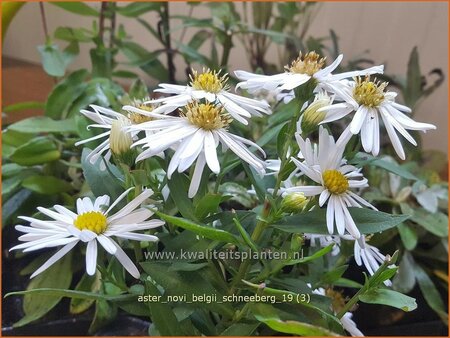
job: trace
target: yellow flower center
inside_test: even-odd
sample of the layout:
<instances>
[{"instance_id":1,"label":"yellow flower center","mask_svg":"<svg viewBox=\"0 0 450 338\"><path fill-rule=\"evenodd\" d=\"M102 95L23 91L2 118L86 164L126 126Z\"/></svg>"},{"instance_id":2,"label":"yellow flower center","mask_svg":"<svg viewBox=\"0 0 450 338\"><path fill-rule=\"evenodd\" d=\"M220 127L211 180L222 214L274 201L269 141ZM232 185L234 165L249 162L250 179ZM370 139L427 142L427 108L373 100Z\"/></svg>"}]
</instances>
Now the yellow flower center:
<instances>
[{"instance_id":1,"label":"yellow flower center","mask_svg":"<svg viewBox=\"0 0 450 338\"><path fill-rule=\"evenodd\" d=\"M324 185L327 189L329 191L334 194L341 194L347 191L349 187L348 179L340 172L336 170L325 170L322 176Z\"/></svg>"},{"instance_id":2,"label":"yellow flower center","mask_svg":"<svg viewBox=\"0 0 450 338\"><path fill-rule=\"evenodd\" d=\"M107 226L107 220L106 216L102 213L98 211L92 211L81 214L74 220L74 226L80 230L89 230L97 234L101 234L106 230Z\"/></svg>"},{"instance_id":3,"label":"yellow flower center","mask_svg":"<svg viewBox=\"0 0 450 338\"><path fill-rule=\"evenodd\" d=\"M191 85L194 89L199 90L203 90L207 92L214 93L219 93L222 89L226 89L227 84L227 73L220 77L220 72L212 71L208 69L203 69L203 72L199 74L197 71L193 70L193 75L190 76L191 81Z\"/></svg>"},{"instance_id":4,"label":"yellow flower center","mask_svg":"<svg viewBox=\"0 0 450 338\"><path fill-rule=\"evenodd\" d=\"M384 91L388 84L387 82L371 81L369 76L366 76L363 81L359 76L356 80L356 85L353 92L353 95L356 101L361 105L372 107L377 107L384 100L385 96Z\"/></svg>"},{"instance_id":5,"label":"yellow flower center","mask_svg":"<svg viewBox=\"0 0 450 338\"><path fill-rule=\"evenodd\" d=\"M321 58L320 55L313 51L308 53L303 56L300 51L298 58L291 63L291 66L285 66L286 70L293 73L304 74L311 76L323 68L326 58Z\"/></svg>"},{"instance_id":6,"label":"yellow flower center","mask_svg":"<svg viewBox=\"0 0 450 338\"><path fill-rule=\"evenodd\" d=\"M153 120L153 118L152 117L137 113L133 112L129 112L128 115L127 115L132 124L138 124L146 122ZM154 106L150 106L143 103L145 101L151 100L148 97L143 100L139 100L135 99L131 103L131 105L139 109L150 112L154 110Z\"/></svg>"},{"instance_id":7,"label":"yellow flower center","mask_svg":"<svg viewBox=\"0 0 450 338\"><path fill-rule=\"evenodd\" d=\"M196 102L192 103L188 105L185 112L181 112L181 116L186 117L190 123L199 127L206 130L213 130L227 127L231 123L232 119L230 118L229 114L224 113L224 107L219 107L209 103L205 104L199 104Z\"/></svg>"}]
</instances>

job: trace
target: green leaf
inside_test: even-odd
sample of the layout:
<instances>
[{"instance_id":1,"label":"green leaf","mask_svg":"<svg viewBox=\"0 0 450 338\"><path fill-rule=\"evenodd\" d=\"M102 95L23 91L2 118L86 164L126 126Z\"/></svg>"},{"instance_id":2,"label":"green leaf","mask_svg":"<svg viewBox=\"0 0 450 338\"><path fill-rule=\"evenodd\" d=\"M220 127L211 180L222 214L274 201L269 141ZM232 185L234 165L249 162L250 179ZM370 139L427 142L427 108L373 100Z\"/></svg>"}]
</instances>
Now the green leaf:
<instances>
[{"instance_id":1,"label":"green leaf","mask_svg":"<svg viewBox=\"0 0 450 338\"><path fill-rule=\"evenodd\" d=\"M353 160L348 163L356 165L360 167L366 165L375 166L381 168L398 175L404 178L411 180L418 180L418 178L406 169L399 165L382 159L377 158L371 155L364 153L358 153Z\"/></svg>"},{"instance_id":2,"label":"green leaf","mask_svg":"<svg viewBox=\"0 0 450 338\"><path fill-rule=\"evenodd\" d=\"M148 97L148 89L144 81L139 78L138 78L133 81L133 82L130 87L129 93L129 97L132 99L136 99L141 100L147 97Z\"/></svg>"},{"instance_id":3,"label":"green leaf","mask_svg":"<svg viewBox=\"0 0 450 338\"><path fill-rule=\"evenodd\" d=\"M156 213L161 219L171 223L177 226L192 232L196 234L210 239L219 241L227 243L239 244L238 238L229 232L204 225L197 224L189 220L178 217L172 216L167 215L157 211Z\"/></svg>"},{"instance_id":4,"label":"green leaf","mask_svg":"<svg viewBox=\"0 0 450 338\"><path fill-rule=\"evenodd\" d=\"M66 68L66 64L61 51L60 51L58 46L54 44L49 45L42 45L37 47L38 50L41 56L41 59L45 72L50 75L55 77L59 77L64 76Z\"/></svg>"},{"instance_id":5,"label":"green leaf","mask_svg":"<svg viewBox=\"0 0 450 338\"><path fill-rule=\"evenodd\" d=\"M33 139L21 146L16 149L10 156L10 160L20 165L29 166L46 163L58 160L61 155L54 142L46 137L38 137Z\"/></svg>"},{"instance_id":6,"label":"green leaf","mask_svg":"<svg viewBox=\"0 0 450 338\"><path fill-rule=\"evenodd\" d=\"M400 224L399 224L397 228L400 235L402 241L404 245L407 250L413 250L416 246L418 242L418 236L414 229L410 226L408 224L402 223Z\"/></svg>"},{"instance_id":7,"label":"green leaf","mask_svg":"<svg viewBox=\"0 0 450 338\"><path fill-rule=\"evenodd\" d=\"M91 42L94 37L93 33L87 29L83 28L60 27L57 27L54 33L54 37L58 39L70 42L76 41L77 42Z\"/></svg>"},{"instance_id":8,"label":"green leaf","mask_svg":"<svg viewBox=\"0 0 450 338\"><path fill-rule=\"evenodd\" d=\"M19 295L31 295L35 296L40 295L47 297L65 297L75 299L98 300L103 300L115 302L119 302L132 300L136 300L136 295L131 294L111 295L106 295L97 293L82 291L69 290L60 288L46 288L40 288L30 289L25 291L21 291L11 292L5 295L5 299L7 297Z\"/></svg>"},{"instance_id":9,"label":"green leaf","mask_svg":"<svg viewBox=\"0 0 450 338\"><path fill-rule=\"evenodd\" d=\"M101 276L98 271L94 276L90 276L85 273L83 276L75 287L75 291L86 291L95 293L99 291L102 285L101 280ZM88 299L72 298L70 302L70 314L78 314L83 312L90 308L95 301L95 299Z\"/></svg>"},{"instance_id":10,"label":"green leaf","mask_svg":"<svg viewBox=\"0 0 450 338\"><path fill-rule=\"evenodd\" d=\"M414 264L414 273L416 277L416 280L427 303L439 316L444 322L448 323L448 315L445 310L445 306L441 296L435 285L431 279L428 275L418 264Z\"/></svg>"},{"instance_id":11,"label":"green leaf","mask_svg":"<svg viewBox=\"0 0 450 338\"><path fill-rule=\"evenodd\" d=\"M148 302L148 306L150 310L151 316L152 321L161 335L164 336L183 336L184 332L182 331L177 319L174 313L169 304L164 303L160 302ZM161 294L157 287L150 282L145 283L146 294L153 296L161 296Z\"/></svg>"},{"instance_id":12,"label":"green leaf","mask_svg":"<svg viewBox=\"0 0 450 338\"><path fill-rule=\"evenodd\" d=\"M170 190L170 195L182 216L189 219L197 220L197 218L194 211L195 209L190 198L188 197L189 181L187 177L184 174L175 172L167 183Z\"/></svg>"},{"instance_id":13,"label":"green leaf","mask_svg":"<svg viewBox=\"0 0 450 338\"><path fill-rule=\"evenodd\" d=\"M236 202L240 204L246 208L252 208L255 203L255 198L248 193L247 189L243 186L234 182L226 182L221 184L219 188L219 192L225 196L231 196L231 200Z\"/></svg>"},{"instance_id":14,"label":"green leaf","mask_svg":"<svg viewBox=\"0 0 450 338\"><path fill-rule=\"evenodd\" d=\"M253 251L258 252L258 250L257 246L254 242L251 237L247 232L240 222L237 215L236 216L233 220L240 234L244 241L248 246L248 247L252 249Z\"/></svg>"},{"instance_id":15,"label":"green leaf","mask_svg":"<svg viewBox=\"0 0 450 338\"><path fill-rule=\"evenodd\" d=\"M294 260L291 260L284 264L289 265L293 265L298 264L305 263L316 260L316 259L325 255L331 251L334 245L335 244L331 244L317 251L313 254L309 256Z\"/></svg>"},{"instance_id":16,"label":"green leaf","mask_svg":"<svg viewBox=\"0 0 450 338\"><path fill-rule=\"evenodd\" d=\"M352 207L348 209L359 230L363 234L370 234L384 231L394 227L409 218L409 215L394 215L369 209ZM325 234L329 234L326 225L326 208L318 208L314 210L303 214L300 214L287 217L278 223L271 226L289 233L302 233Z\"/></svg>"},{"instance_id":17,"label":"green leaf","mask_svg":"<svg viewBox=\"0 0 450 338\"><path fill-rule=\"evenodd\" d=\"M49 3L53 5L61 8L72 13L81 15L86 16L91 16L98 17L99 15L98 11L93 8L85 3L81 2L61 2L57 1L59 2L51 2Z\"/></svg>"},{"instance_id":18,"label":"green leaf","mask_svg":"<svg viewBox=\"0 0 450 338\"><path fill-rule=\"evenodd\" d=\"M209 265L210 264L206 262L204 263L191 263L179 261L178 263L177 261L172 263L172 264L168 269L168 271L196 271L201 269Z\"/></svg>"},{"instance_id":19,"label":"green leaf","mask_svg":"<svg viewBox=\"0 0 450 338\"><path fill-rule=\"evenodd\" d=\"M223 280L222 276L218 274L216 269L206 268L196 271L173 271L169 269L173 262L166 263L147 261L140 264L151 279L164 288L165 292L164 297L168 295L176 295L181 296L186 294L187 300L191 300L193 295L197 296L207 294L207 295L216 294L220 300L226 290L226 285ZM221 303L213 302L209 303L193 302L189 304L185 302L186 306L190 306L200 308L217 312L228 317L233 316L234 312L230 303Z\"/></svg>"},{"instance_id":20,"label":"green leaf","mask_svg":"<svg viewBox=\"0 0 450 338\"><path fill-rule=\"evenodd\" d=\"M159 12L162 6L162 2L134 2L124 6L118 6L117 8L117 12L122 15L128 17L137 17L147 12L152 11L157 11Z\"/></svg>"},{"instance_id":21,"label":"green leaf","mask_svg":"<svg viewBox=\"0 0 450 338\"><path fill-rule=\"evenodd\" d=\"M73 190L73 188L71 184L61 179L51 176L34 175L28 177L23 180L22 185L25 188L30 190L41 194L52 195Z\"/></svg>"},{"instance_id":22,"label":"green leaf","mask_svg":"<svg viewBox=\"0 0 450 338\"><path fill-rule=\"evenodd\" d=\"M100 162L104 159L99 159L95 164L91 164L87 159L86 161L86 156L90 153L90 149L84 148L82 153L82 157L81 162L84 176L92 191L95 196L100 196L106 194L110 196L113 199L117 198L124 190L120 184L117 177L121 175L119 171L116 167L111 164L108 164L108 168L105 170L100 170Z\"/></svg>"},{"instance_id":23,"label":"green leaf","mask_svg":"<svg viewBox=\"0 0 450 338\"><path fill-rule=\"evenodd\" d=\"M265 324L277 332L286 333L295 335L308 336L338 336L338 334L324 328L310 324L296 321L292 320L281 320L275 308L269 305L265 304L252 304L251 310L257 320Z\"/></svg>"},{"instance_id":24,"label":"green leaf","mask_svg":"<svg viewBox=\"0 0 450 338\"><path fill-rule=\"evenodd\" d=\"M69 253L44 272L32 279L27 288L28 291L32 291L43 287L64 289L69 287L72 279L71 264L72 255ZM50 297L40 294L36 294L32 295L28 293L24 295L23 303L24 317L13 325L15 327L23 326L40 318L46 314L58 304L63 297L56 295Z\"/></svg>"},{"instance_id":25,"label":"green leaf","mask_svg":"<svg viewBox=\"0 0 450 338\"><path fill-rule=\"evenodd\" d=\"M104 300L97 300L95 305L95 309L94 318L88 330L88 334L92 335L100 329L110 323L116 318L118 310L116 304L111 304Z\"/></svg>"},{"instance_id":26,"label":"green leaf","mask_svg":"<svg viewBox=\"0 0 450 338\"><path fill-rule=\"evenodd\" d=\"M48 117L42 116L38 116L25 119L8 126L8 129L20 132L27 133L76 133L76 128L75 123L73 119L64 120L60 120L56 121Z\"/></svg>"},{"instance_id":27,"label":"green leaf","mask_svg":"<svg viewBox=\"0 0 450 338\"><path fill-rule=\"evenodd\" d=\"M10 218L27 202L31 195L31 191L25 189L21 189L4 203L2 207L2 228L9 224Z\"/></svg>"},{"instance_id":28,"label":"green leaf","mask_svg":"<svg viewBox=\"0 0 450 338\"><path fill-rule=\"evenodd\" d=\"M202 220L210 214L213 214L217 212L219 205L220 204L222 200L222 196L219 194L209 193L204 196L196 203L195 208L195 214L197 218L197 219Z\"/></svg>"},{"instance_id":29,"label":"green leaf","mask_svg":"<svg viewBox=\"0 0 450 338\"><path fill-rule=\"evenodd\" d=\"M251 336L261 323L254 323L250 324L244 323L235 323L228 327L222 332L221 331L220 336L233 336L240 337Z\"/></svg>"},{"instance_id":30,"label":"green leaf","mask_svg":"<svg viewBox=\"0 0 450 338\"><path fill-rule=\"evenodd\" d=\"M411 51L408 63L407 71L407 75L406 86L404 92L404 96L405 102L408 106L413 107L416 102L422 95L422 77L419 62L419 56L418 51L416 46Z\"/></svg>"},{"instance_id":31,"label":"green leaf","mask_svg":"<svg viewBox=\"0 0 450 338\"><path fill-rule=\"evenodd\" d=\"M372 304L379 304L391 306L402 310L406 312L412 311L416 309L417 305L415 299L411 297L405 295L393 290L376 288L377 289L372 289L359 296L359 300L365 303Z\"/></svg>"},{"instance_id":32,"label":"green leaf","mask_svg":"<svg viewBox=\"0 0 450 338\"><path fill-rule=\"evenodd\" d=\"M6 113L11 113L16 111L20 111L30 109L42 109L45 107L44 103L36 101L29 101L25 102L22 102L9 105L3 108L3 112Z\"/></svg>"},{"instance_id":33,"label":"green leaf","mask_svg":"<svg viewBox=\"0 0 450 338\"><path fill-rule=\"evenodd\" d=\"M433 214L428 212L423 209L414 209L414 212L410 219L424 228L435 235L441 237L448 237L448 216L441 212L438 212Z\"/></svg>"},{"instance_id":34,"label":"green leaf","mask_svg":"<svg viewBox=\"0 0 450 338\"><path fill-rule=\"evenodd\" d=\"M85 81L89 74L87 70L83 69L74 72L56 85L50 94L46 102L45 111L45 115L55 119L60 119L66 115L69 107L76 99L76 98L82 94L86 87Z\"/></svg>"},{"instance_id":35,"label":"green leaf","mask_svg":"<svg viewBox=\"0 0 450 338\"><path fill-rule=\"evenodd\" d=\"M409 293L414 287L416 283L416 278L414 268L415 263L411 255L408 251L405 251L398 267L398 271L393 280L393 288L397 291L404 293Z\"/></svg>"}]
</instances>

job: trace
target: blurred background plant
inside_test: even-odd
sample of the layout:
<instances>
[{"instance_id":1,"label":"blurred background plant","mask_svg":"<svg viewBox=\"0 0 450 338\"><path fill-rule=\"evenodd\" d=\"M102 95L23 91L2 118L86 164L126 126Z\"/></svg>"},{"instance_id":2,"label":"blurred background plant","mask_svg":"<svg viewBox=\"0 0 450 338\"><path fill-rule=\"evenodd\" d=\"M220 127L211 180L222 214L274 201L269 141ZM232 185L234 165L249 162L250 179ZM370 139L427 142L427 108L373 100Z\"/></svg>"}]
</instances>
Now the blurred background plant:
<instances>
[{"instance_id":1,"label":"blurred background plant","mask_svg":"<svg viewBox=\"0 0 450 338\"><path fill-rule=\"evenodd\" d=\"M191 67L203 66L228 71L229 57L237 39L245 46L245 54L253 71L268 74L278 72L301 52L315 51L334 60L340 53L338 36L331 29L328 36L316 37L308 35L308 29L321 7L320 3L307 2L271 3L264 2L238 3L188 3L189 12L185 16L171 15L169 2L142 2L126 3L102 2L99 10L81 2L39 3L42 23L46 38L44 44L37 47L41 56L43 69L56 82L45 103L25 102L3 107L2 112L8 115L30 107L42 107L45 115L31 117L9 125L3 124L2 141L2 205L3 247L7 248L15 236L13 228L19 214L33 214L38 205L73 205L76 198L92 190L99 194L104 188L94 186L98 180L112 192L121 190L109 175L115 174L84 171L81 150L73 145L78 140L94 136L93 131L87 130L88 121L78 112L93 103L119 111L123 104L148 97L150 91L133 69L139 69L157 82L188 82ZM394 288L402 292L410 292L419 286L427 305L447 324L448 233L447 184L445 176L446 156L436 151L425 152L419 147L408 147L408 164L399 164L390 158L376 159L366 155L356 156L354 162L367 164L371 187L364 196L382 211L408 214L412 217L394 229L372 236L371 241L384 252L400 251L400 269L394 280ZM443 82L443 72L437 68L424 75L419 66L419 51L415 48L411 51L407 73L403 76L388 73L379 77L399 89L406 104L414 110L423 98L433 93ZM252 128L233 126L233 131L254 140L267 150L268 158L276 158L279 131L287 124L296 108L295 103L276 105L275 113L266 120L257 120ZM230 196L229 205L237 209L254 207L256 198L246 191L257 181L242 182L242 169L236 168L236 159L231 157L224 164L224 175L236 178L236 182L218 186L219 192ZM72 13L93 18L91 27L58 27L52 32L48 30L45 14L46 6L57 6ZM102 300L79 301L71 300L71 313L81 313L96 302L95 318L90 328L92 333L113 319L117 307ZM23 307L24 318L15 326L21 326L44 316L60 302L61 297L26 297ZM139 22L164 47L152 49L138 44L117 21L118 16ZM81 270L75 263L72 269L66 267L58 279L49 274L36 278L28 285L30 289L49 284L68 289L73 278L61 279L64 274L71 275ZM69 71L69 67L79 54L81 43L93 46L89 51L92 68ZM172 203L173 213L192 213L191 207L201 216L205 201L188 202L181 197ZM20 275L27 275L42 259L29 261L18 255L11 257L4 251L5 258L22 269ZM3 35L14 14L23 3L2 2ZM362 57L347 61L338 71L363 68L374 63L365 51ZM78 291L99 290L98 277L88 281L84 278L75 284ZM126 303L119 307L135 316L145 312L141 307ZM193 14L198 5L210 8L210 17L196 18ZM258 327L250 323L229 333L250 334ZM267 60L266 53L270 45L277 45L278 60ZM157 13L158 20L154 22L145 21L141 16L149 11ZM206 321L196 326L205 326L204 334L220 334ZM107 285L103 292L112 297L118 292L117 286ZM183 58L185 65L184 69L176 69L173 58ZM140 172L135 172L134 179L148 181ZM189 41L185 40L187 30L195 31ZM17 316L11 315L4 323L18 320ZM18 285L28 284L27 277L22 277ZM335 271L335 281L342 276L343 271ZM176 40L173 33L179 29L182 34ZM206 54L199 51L203 45L208 46ZM195 314L198 321L206 320L201 314ZM186 185L181 175L177 184ZM384 153L393 152L389 147L385 147ZM222 200L214 201L216 209ZM230 83L236 83L231 73ZM177 318L183 318L183 313L177 313ZM13 285L11 291L21 288ZM270 101L275 99L261 96Z\"/></svg>"}]
</instances>

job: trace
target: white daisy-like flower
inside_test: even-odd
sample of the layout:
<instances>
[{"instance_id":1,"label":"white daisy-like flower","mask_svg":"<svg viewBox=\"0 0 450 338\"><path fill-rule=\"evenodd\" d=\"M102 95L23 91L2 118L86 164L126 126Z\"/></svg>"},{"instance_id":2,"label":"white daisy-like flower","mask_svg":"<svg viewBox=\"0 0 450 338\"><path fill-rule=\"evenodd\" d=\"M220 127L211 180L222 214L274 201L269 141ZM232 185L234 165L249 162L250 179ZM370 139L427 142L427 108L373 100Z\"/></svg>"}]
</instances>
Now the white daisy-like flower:
<instances>
[{"instance_id":1,"label":"white daisy-like flower","mask_svg":"<svg viewBox=\"0 0 450 338\"><path fill-rule=\"evenodd\" d=\"M276 93L278 101L282 99L287 103L295 96L292 90L306 83L312 78L316 80L316 89L320 89L339 93L342 86L341 80L347 78L361 75L383 73L384 66L376 66L364 70L347 72L339 74L331 74L339 65L343 58L343 54L339 55L333 63L323 69L325 62L325 58L321 58L316 52L309 52L303 56L301 52L298 58L292 62L290 66L286 66L284 73L272 75L266 75L256 74L244 71L235 71L236 77L242 81L235 88L245 88L250 93L254 93L262 89Z\"/></svg>"},{"instance_id":2,"label":"white daisy-like flower","mask_svg":"<svg viewBox=\"0 0 450 338\"><path fill-rule=\"evenodd\" d=\"M220 75L220 71L218 72L204 69L202 73L194 72L189 85L160 84L161 89L156 89L155 92L159 92L167 94L176 94L172 96L148 101L147 103L157 103L162 105L154 110L155 113L169 113L192 102L204 99L210 103L221 103L232 117L232 118L246 125L248 124L247 118L254 116L260 117L264 114L271 114L270 105L264 100L256 100L230 93L227 83L228 75Z\"/></svg>"},{"instance_id":3,"label":"white daisy-like flower","mask_svg":"<svg viewBox=\"0 0 450 338\"><path fill-rule=\"evenodd\" d=\"M331 289L318 288L313 290L312 289L312 293L317 295L326 296L332 299L331 309L336 315L345 304L345 300L341 293L338 292ZM363 337L364 335L357 327L356 323L352 319L353 314L351 312L347 312L339 319L345 331L347 331L351 336L358 337ZM311 284L307 283L308 288L312 288Z\"/></svg>"},{"instance_id":4,"label":"white daisy-like flower","mask_svg":"<svg viewBox=\"0 0 450 338\"><path fill-rule=\"evenodd\" d=\"M217 155L217 148L220 142L223 150L229 149L255 169L261 175L265 175L265 163L252 153L246 146L253 146L265 156L264 151L256 144L242 137L228 132L227 128L232 120L230 115L226 113L223 107L209 103L203 104L192 102L186 106L184 111L177 117L159 114L151 112L154 120L130 127L130 130L154 131L154 134L149 135L136 142L133 146L142 145L145 150L137 157L137 161L148 158L171 147L175 147L175 152L168 166L167 175L169 179L177 168L179 173L185 171L196 161L195 167L188 192L189 197L195 196L199 186L203 170L206 164L217 175L220 171L220 166ZM137 108L127 106L123 109L137 112Z\"/></svg>"},{"instance_id":5,"label":"white daisy-like flower","mask_svg":"<svg viewBox=\"0 0 450 338\"><path fill-rule=\"evenodd\" d=\"M383 122L389 137L397 154L401 159L405 160L405 153L397 132L403 136L412 144L416 146L417 144L413 137L409 134L407 130L416 130L425 131L437 128L432 124L416 122L403 113L410 113L411 109L395 102L396 92L386 91L387 82L380 83L375 80L371 80L368 75L364 79L356 78L355 81L348 81L346 87L341 89L339 95L345 102L338 103L319 109L319 110L327 113L325 119L320 123L327 123L340 119L353 112L355 113L349 126L345 132L349 137L360 133L363 147L365 151L377 156L380 149L380 117Z\"/></svg>"},{"instance_id":6,"label":"white daisy-like flower","mask_svg":"<svg viewBox=\"0 0 450 338\"><path fill-rule=\"evenodd\" d=\"M87 160L92 164L96 163L99 158L103 156L105 161L100 163L100 169L104 170L106 167L105 163L110 161L112 154L111 150L116 153L119 153L123 151L132 144L132 140L136 140L137 133L133 133L129 134L125 128L133 124L137 124L150 120L145 114L132 113L125 115L110 109L95 105L89 105L95 111L81 110L81 113L96 123L88 126L88 128L99 128L105 130L105 131L93 137L75 143L76 146L100 139L105 139L87 156ZM141 104L139 106L142 111L151 110L151 108Z\"/></svg>"},{"instance_id":7,"label":"white daisy-like flower","mask_svg":"<svg viewBox=\"0 0 450 338\"><path fill-rule=\"evenodd\" d=\"M364 265L370 275L374 275L375 272L379 269L380 265L384 263L387 257L381 253L378 248L375 247L366 243L365 236L361 236L359 239L354 241L354 257L356 262L358 266ZM391 280L387 280L383 282L387 286L391 286L392 284Z\"/></svg>"},{"instance_id":8,"label":"white daisy-like flower","mask_svg":"<svg viewBox=\"0 0 450 338\"><path fill-rule=\"evenodd\" d=\"M318 243L319 247L326 247L332 244L334 244L331 253L332 256L336 256L340 253L341 237L342 236L333 235L311 234L306 233L304 234L305 238L309 239L311 247L316 247Z\"/></svg>"},{"instance_id":9,"label":"white daisy-like flower","mask_svg":"<svg viewBox=\"0 0 450 338\"><path fill-rule=\"evenodd\" d=\"M292 160L300 170L305 175L319 185L313 186L299 186L283 189L283 193L294 192L302 192L307 196L312 196L319 195L319 206L322 207L327 203L326 221L329 233L333 234L335 223L339 235L344 235L346 229L354 238L360 238L360 233L356 225L349 212L348 207L360 207L364 206L372 208L376 210L372 205L350 190L355 189L363 188L368 186L367 181L360 172L362 170L350 165L346 164L346 160L342 158L345 146L339 139L336 143L332 136L328 134L327 130L320 126L319 131L319 142L317 146L313 146L309 139L303 140L300 135L296 134L296 138L301 152L304 158L303 163L292 157Z\"/></svg>"},{"instance_id":10,"label":"white daisy-like flower","mask_svg":"<svg viewBox=\"0 0 450 338\"><path fill-rule=\"evenodd\" d=\"M146 208L138 208L146 199L152 195L153 191L149 189L145 190L138 196L113 215L109 215L111 211L129 192L132 188L124 192L120 197L109 206L110 197L106 195L96 198L93 203L89 197L77 199L76 205L77 209L76 213L60 205L54 205L55 211L38 206L39 211L53 220L42 220L30 217L20 216L20 219L30 222L30 226L16 225L16 230L26 233L18 238L24 243L15 246L9 250L17 250L22 249L25 253L45 248L64 246L52 256L39 268L31 275L30 279L46 270L65 255L81 241L87 244L86 255L86 272L90 275L94 275L96 270L97 254L97 241L109 253L115 257L133 277L139 278L140 274L136 266L112 237L141 241L157 241L159 237L135 232L162 226L164 222L158 219L148 220L154 213Z\"/></svg>"}]
</instances>

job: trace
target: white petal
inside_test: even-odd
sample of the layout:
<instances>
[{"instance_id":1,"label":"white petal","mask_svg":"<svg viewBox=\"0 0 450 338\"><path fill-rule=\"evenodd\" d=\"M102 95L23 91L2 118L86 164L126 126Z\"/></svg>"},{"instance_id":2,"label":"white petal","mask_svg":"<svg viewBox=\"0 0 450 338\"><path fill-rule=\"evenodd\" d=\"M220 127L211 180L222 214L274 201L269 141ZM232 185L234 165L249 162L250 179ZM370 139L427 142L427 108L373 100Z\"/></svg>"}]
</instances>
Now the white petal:
<instances>
[{"instance_id":1,"label":"white petal","mask_svg":"<svg viewBox=\"0 0 450 338\"><path fill-rule=\"evenodd\" d=\"M104 235L102 234L98 236L97 239L104 249L109 253L113 255L116 253L116 247L112 241L107 237Z\"/></svg>"},{"instance_id":2,"label":"white petal","mask_svg":"<svg viewBox=\"0 0 450 338\"><path fill-rule=\"evenodd\" d=\"M198 158L196 164L193 175L192 174L191 182L189 187L188 196L189 198L193 198L196 194L198 190L200 184L201 178L206 161L205 157L203 153L201 153Z\"/></svg>"},{"instance_id":3,"label":"white petal","mask_svg":"<svg viewBox=\"0 0 450 338\"><path fill-rule=\"evenodd\" d=\"M133 211L139 206L149 197L154 193L151 189L146 189L139 195L130 202L118 212L112 216L108 218L108 221L111 222L127 215Z\"/></svg>"},{"instance_id":4,"label":"white petal","mask_svg":"<svg viewBox=\"0 0 450 338\"><path fill-rule=\"evenodd\" d=\"M385 125L386 130L394 148L398 156L404 161L406 157L400 140L393 127L390 123L388 119L382 113L382 118Z\"/></svg>"},{"instance_id":5,"label":"white petal","mask_svg":"<svg viewBox=\"0 0 450 338\"><path fill-rule=\"evenodd\" d=\"M30 279L41 273L47 269L55 263L70 251L78 242L79 241L75 241L66 245L58 251L52 256L39 268L30 276Z\"/></svg>"},{"instance_id":6,"label":"white petal","mask_svg":"<svg viewBox=\"0 0 450 338\"><path fill-rule=\"evenodd\" d=\"M53 211L46 208L40 207L36 208L43 214L48 216L58 221L71 224L73 221L74 220L70 217L66 215L61 214Z\"/></svg>"},{"instance_id":7,"label":"white petal","mask_svg":"<svg viewBox=\"0 0 450 338\"><path fill-rule=\"evenodd\" d=\"M132 261L130 259L122 249L117 243L113 242L115 245L117 250L115 256L122 265L134 278L139 279L140 275L139 271Z\"/></svg>"},{"instance_id":8,"label":"white petal","mask_svg":"<svg viewBox=\"0 0 450 338\"><path fill-rule=\"evenodd\" d=\"M204 145L204 155L208 166L211 170L213 173L218 174L220 171L220 165L217 157L216 146L216 141L212 133L210 132L206 132L205 134Z\"/></svg>"},{"instance_id":9,"label":"white petal","mask_svg":"<svg viewBox=\"0 0 450 338\"><path fill-rule=\"evenodd\" d=\"M335 199L332 195L328 201L326 212L326 219L327 227L329 234L333 234L334 230L334 224L335 204Z\"/></svg>"},{"instance_id":10,"label":"white petal","mask_svg":"<svg viewBox=\"0 0 450 338\"><path fill-rule=\"evenodd\" d=\"M350 124L350 130L353 134L357 134L359 133L364 122L366 121L367 111L366 107L362 106L360 106L357 110Z\"/></svg>"},{"instance_id":11,"label":"white petal","mask_svg":"<svg viewBox=\"0 0 450 338\"><path fill-rule=\"evenodd\" d=\"M95 274L96 270L97 254L97 241L95 240L91 240L93 241L88 242L86 252L86 270L87 274L91 276Z\"/></svg>"},{"instance_id":12,"label":"white petal","mask_svg":"<svg viewBox=\"0 0 450 338\"><path fill-rule=\"evenodd\" d=\"M330 192L327 190L323 190L319 197L319 206L322 207L325 203L329 197L330 196Z\"/></svg>"}]
</instances>

